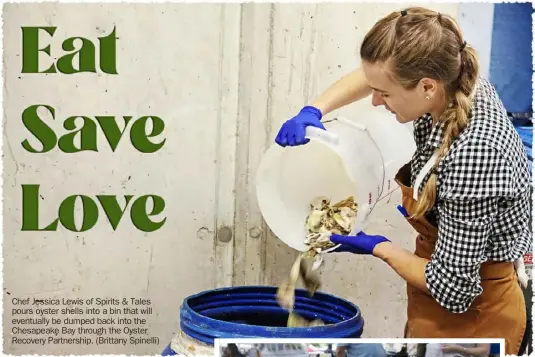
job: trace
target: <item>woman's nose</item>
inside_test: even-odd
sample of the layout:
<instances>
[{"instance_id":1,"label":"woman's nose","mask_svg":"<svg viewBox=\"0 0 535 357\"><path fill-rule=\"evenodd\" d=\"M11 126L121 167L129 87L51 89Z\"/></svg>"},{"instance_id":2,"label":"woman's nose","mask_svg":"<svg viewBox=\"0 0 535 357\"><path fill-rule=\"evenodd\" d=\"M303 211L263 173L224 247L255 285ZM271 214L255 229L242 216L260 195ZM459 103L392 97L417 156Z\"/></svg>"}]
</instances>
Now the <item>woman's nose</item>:
<instances>
[{"instance_id":1,"label":"woman's nose","mask_svg":"<svg viewBox=\"0 0 535 357\"><path fill-rule=\"evenodd\" d=\"M377 106L386 104L382 98L379 94L374 91L372 93L372 105L376 107Z\"/></svg>"}]
</instances>

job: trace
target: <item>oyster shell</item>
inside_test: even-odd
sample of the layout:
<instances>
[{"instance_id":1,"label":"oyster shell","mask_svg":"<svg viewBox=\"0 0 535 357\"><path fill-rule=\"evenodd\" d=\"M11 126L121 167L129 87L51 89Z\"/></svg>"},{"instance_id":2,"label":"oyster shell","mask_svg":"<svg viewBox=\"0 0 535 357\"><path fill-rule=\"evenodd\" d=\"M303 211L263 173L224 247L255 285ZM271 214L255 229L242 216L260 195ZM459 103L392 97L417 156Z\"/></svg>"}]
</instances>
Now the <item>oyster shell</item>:
<instances>
[{"instance_id":1,"label":"oyster shell","mask_svg":"<svg viewBox=\"0 0 535 357\"><path fill-rule=\"evenodd\" d=\"M278 304L284 309L292 312L294 304L295 298L295 285L292 285L289 280L284 280L280 285L277 291L277 295L276 296Z\"/></svg>"},{"instance_id":2,"label":"oyster shell","mask_svg":"<svg viewBox=\"0 0 535 357\"><path fill-rule=\"evenodd\" d=\"M277 291L277 301L281 307L289 311L289 315L287 323L287 327L321 326L326 324L318 319L309 321L293 312L295 301L295 292L297 280L301 277L305 287L311 297L321 286L321 280L319 274L314 270L321 264L322 252L335 246L330 239L331 234L347 235L352 231L358 207L351 196L331 206L329 197L317 196L310 203L310 212L305 221L306 236L304 243L309 246L308 250L298 256L291 269L289 276L279 287Z\"/></svg>"},{"instance_id":3,"label":"oyster shell","mask_svg":"<svg viewBox=\"0 0 535 357\"><path fill-rule=\"evenodd\" d=\"M289 311L292 311L294 306L295 300L295 294L296 284L300 274L300 266L302 255L299 255L293 265L289 274L289 278L284 281L279 287L276 295L277 301L281 307Z\"/></svg>"},{"instance_id":4,"label":"oyster shell","mask_svg":"<svg viewBox=\"0 0 535 357\"><path fill-rule=\"evenodd\" d=\"M307 258L302 258L300 262L300 276L302 280L305 287L309 293L310 296L313 296L316 291L321 287L321 280L319 274L312 269L313 265L313 259Z\"/></svg>"},{"instance_id":5,"label":"oyster shell","mask_svg":"<svg viewBox=\"0 0 535 357\"><path fill-rule=\"evenodd\" d=\"M326 324L322 321L323 320L317 319L310 321L309 321L301 316L294 312L290 312L287 323L287 327L307 327L322 326Z\"/></svg>"},{"instance_id":6,"label":"oyster shell","mask_svg":"<svg viewBox=\"0 0 535 357\"><path fill-rule=\"evenodd\" d=\"M312 211L314 210L318 210L322 211L329 207L330 203L330 199L328 197L322 196L318 196L314 198L313 198L311 202L310 203L310 207Z\"/></svg>"},{"instance_id":7,"label":"oyster shell","mask_svg":"<svg viewBox=\"0 0 535 357\"><path fill-rule=\"evenodd\" d=\"M342 207L346 207L351 209L351 210L355 211L355 214L358 210L358 205L354 202L354 198L353 196L349 196L349 197L341 201L340 201L332 206L332 209L336 211L341 209Z\"/></svg>"},{"instance_id":8,"label":"oyster shell","mask_svg":"<svg viewBox=\"0 0 535 357\"><path fill-rule=\"evenodd\" d=\"M306 253L306 257L313 257L325 250L336 246L329 239L330 234L347 235L352 231L356 215L358 210L358 206L354 201L353 195L330 206L330 199L323 196L318 196L313 199L310 204L310 212L306 219L305 228L307 233L304 243L311 247Z\"/></svg>"}]
</instances>

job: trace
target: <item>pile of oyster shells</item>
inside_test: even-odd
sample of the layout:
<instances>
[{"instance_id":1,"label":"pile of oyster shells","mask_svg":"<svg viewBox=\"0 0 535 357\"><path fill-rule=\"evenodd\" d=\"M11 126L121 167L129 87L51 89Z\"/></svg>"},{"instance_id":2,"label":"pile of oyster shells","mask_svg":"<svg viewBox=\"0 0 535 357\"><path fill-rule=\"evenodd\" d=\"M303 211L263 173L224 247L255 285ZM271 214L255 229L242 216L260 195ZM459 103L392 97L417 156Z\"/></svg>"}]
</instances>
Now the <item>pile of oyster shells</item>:
<instances>
[{"instance_id":1,"label":"pile of oyster shells","mask_svg":"<svg viewBox=\"0 0 535 357\"><path fill-rule=\"evenodd\" d=\"M305 244L309 245L310 249L306 253L308 257L314 257L323 251L334 247L336 245L331 242L329 238L331 234L348 235L352 231L358 209L358 205L354 201L353 195L335 204L331 208L330 201L327 197L318 197L313 200L310 205L311 212L307 217L305 226L307 233Z\"/></svg>"},{"instance_id":2,"label":"pile of oyster shells","mask_svg":"<svg viewBox=\"0 0 535 357\"><path fill-rule=\"evenodd\" d=\"M330 241L330 234L348 235L352 231L358 208L352 195L330 207L330 199L321 196L313 199L310 205L310 213L306 219L305 226L307 234L304 242L311 248L298 256L291 269L289 276L280 286L277 292L277 300L280 306L289 311L287 327L321 326L325 323L318 319L309 321L300 316L293 311L295 300L295 292L297 280L300 276L311 297L321 285L320 275L315 271L319 266L318 261L322 252L334 248L335 244Z\"/></svg>"}]
</instances>

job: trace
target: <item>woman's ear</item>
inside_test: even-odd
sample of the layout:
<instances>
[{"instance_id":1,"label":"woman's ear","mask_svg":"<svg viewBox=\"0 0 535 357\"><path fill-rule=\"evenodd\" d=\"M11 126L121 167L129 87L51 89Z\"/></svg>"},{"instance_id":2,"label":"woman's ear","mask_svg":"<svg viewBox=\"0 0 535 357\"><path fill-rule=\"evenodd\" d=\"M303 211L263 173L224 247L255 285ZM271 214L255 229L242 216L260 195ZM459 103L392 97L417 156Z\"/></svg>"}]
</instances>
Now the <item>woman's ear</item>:
<instances>
[{"instance_id":1,"label":"woman's ear","mask_svg":"<svg viewBox=\"0 0 535 357\"><path fill-rule=\"evenodd\" d=\"M438 92L438 81L434 79L428 78L424 78L420 80L421 90L421 92L424 98L429 99L431 99L437 96Z\"/></svg>"}]
</instances>

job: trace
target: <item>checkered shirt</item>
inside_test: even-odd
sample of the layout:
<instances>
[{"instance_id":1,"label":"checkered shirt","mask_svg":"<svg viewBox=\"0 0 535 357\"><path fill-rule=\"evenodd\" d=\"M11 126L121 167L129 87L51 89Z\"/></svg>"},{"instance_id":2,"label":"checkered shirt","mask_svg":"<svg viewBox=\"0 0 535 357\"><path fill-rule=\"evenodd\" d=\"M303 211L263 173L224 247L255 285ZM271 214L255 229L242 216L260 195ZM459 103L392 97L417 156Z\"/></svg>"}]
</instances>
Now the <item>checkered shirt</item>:
<instances>
[{"instance_id":1,"label":"checkered shirt","mask_svg":"<svg viewBox=\"0 0 535 357\"><path fill-rule=\"evenodd\" d=\"M467 127L453 142L437 169L437 202L427 217L438 226L438 238L433 256L424 270L428 289L438 303L453 313L465 312L476 297L482 293L479 272L480 265L487 260L500 261L512 261L524 255L528 250L532 241L529 223L530 191L530 179L528 160L521 140L508 117L507 113L494 88L487 80L479 78L473 104L473 114ZM414 121L414 135L417 148L411 162L411 180L413 185L417 175L441 143L443 136L443 124L432 126L431 115L425 115ZM429 177L428 172L419 188L420 196Z\"/></svg>"}]
</instances>

